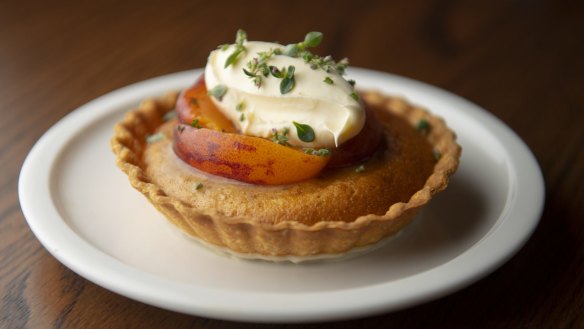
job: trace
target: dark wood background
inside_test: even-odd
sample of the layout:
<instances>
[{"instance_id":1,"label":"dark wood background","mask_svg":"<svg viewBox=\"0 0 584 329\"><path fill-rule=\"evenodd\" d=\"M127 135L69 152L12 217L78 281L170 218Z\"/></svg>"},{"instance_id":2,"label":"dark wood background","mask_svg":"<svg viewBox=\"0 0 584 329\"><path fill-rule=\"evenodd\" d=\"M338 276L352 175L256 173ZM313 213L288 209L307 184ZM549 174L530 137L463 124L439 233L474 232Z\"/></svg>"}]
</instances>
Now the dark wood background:
<instances>
[{"instance_id":1,"label":"dark wood background","mask_svg":"<svg viewBox=\"0 0 584 329\"><path fill-rule=\"evenodd\" d=\"M547 198L541 223L526 246L500 269L472 286L447 297L403 311L344 322L296 325L300 328L412 328L429 327L452 328L584 328L584 89L584 13L579 1L250 1L38 1L2 0L0 4L0 328L164 327L169 328L269 328L289 325L259 325L220 321L170 312L130 300L102 288L73 273L50 256L31 233L20 209L17 194L18 173L30 148L47 129L75 108L109 91L148 78L203 66L209 51L220 44L232 41L237 27L246 29L251 39L295 42L314 29L326 34L319 51L339 58L349 56L352 65L394 73L439 86L477 103L507 123L532 148L545 176Z\"/></svg>"}]
</instances>

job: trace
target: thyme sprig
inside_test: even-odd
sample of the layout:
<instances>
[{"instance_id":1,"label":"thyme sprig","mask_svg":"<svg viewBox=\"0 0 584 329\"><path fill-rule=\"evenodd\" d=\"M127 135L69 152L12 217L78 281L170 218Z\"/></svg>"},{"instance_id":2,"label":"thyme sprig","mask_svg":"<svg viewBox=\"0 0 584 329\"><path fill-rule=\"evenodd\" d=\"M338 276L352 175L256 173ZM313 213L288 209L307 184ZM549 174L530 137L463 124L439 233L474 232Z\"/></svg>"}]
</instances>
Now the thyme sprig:
<instances>
[{"instance_id":1,"label":"thyme sprig","mask_svg":"<svg viewBox=\"0 0 584 329\"><path fill-rule=\"evenodd\" d=\"M272 129L272 141L278 144L286 146L291 146L288 142L288 140L289 128L285 127L280 131L275 128Z\"/></svg>"},{"instance_id":2,"label":"thyme sprig","mask_svg":"<svg viewBox=\"0 0 584 329\"><path fill-rule=\"evenodd\" d=\"M320 32L313 31L306 34L304 41L293 44L288 44L285 48L283 54L292 57L298 57L308 48L312 48L317 47L321 42L324 35Z\"/></svg>"},{"instance_id":3,"label":"thyme sprig","mask_svg":"<svg viewBox=\"0 0 584 329\"><path fill-rule=\"evenodd\" d=\"M164 133L160 132L146 136L146 141L149 145L150 144L163 140L166 136Z\"/></svg>"},{"instance_id":4,"label":"thyme sprig","mask_svg":"<svg viewBox=\"0 0 584 329\"><path fill-rule=\"evenodd\" d=\"M212 88L213 89L208 90L208 95L210 95L214 97L219 101L222 101L223 98L226 93L227 93L228 89L225 85L224 85L219 84Z\"/></svg>"},{"instance_id":5,"label":"thyme sprig","mask_svg":"<svg viewBox=\"0 0 584 329\"><path fill-rule=\"evenodd\" d=\"M176 112L173 110L174 111L170 111L164 114L163 119L164 122L167 122L176 118L177 116Z\"/></svg>"},{"instance_id":6,"label":"thyme sprig","mask_svg":"<svg viewBox=\"0 0 584 329\"><path fill-rule=\"evenodd\" d=\"M246 68L243 69L244 74L246 74L253 82L256 87L260 88L262 84L262 79L268 77L270 73L270 67L268 66L268 62L273 56L282 54L282 50L279 48L274 48L264 52L258 52L258 56L253 58L246 64Z\"/></svg>"},{"instance_id":7,"label":"thyme sprig","mask_svg":"<svg viewBox=\"0 0 584 329\"><path fill-rule=\"evenodd\" d=\"M331 153L330 149L326 148L317 149L309 148L304 148L303 150L305 154L313 155L318 156L330 156L331 154Z\"/></svg>"},{"instance_id":8,"label":"thyme sprig","mask_svg":"<svg viewBox=\"0 0 584 329\"><path fill-rule=\"evenodd\" d=\"M317 47L321 42L324 35L320 32L309 32L305 37L304 42L295 43L286 45L282 54L292 57L302 58L305 63L309 64L312 69L321 69L328 73L335 72L341 75L343 75L349 63L347 58L344 58L338 62L335 62L331 56L322 57L312 53L312 52L307 49Z\"/></svg>"},{"instance_id":9,"label":"thyme sprig","mask_svg":"<svg viewBox=\"0 0 584 329\"><path fill-rule=\"evenodd\" d=\"M284 76L280 84L280 91L282 95L283 95L291 91L295 86L295 80L294 76L295 68L294 66L290 65L286 71L285 70Z\"/></svg>"},{"instance_id":10,"label":"thyme sprig","mask_svg":"<svg viewBox=\"0 0 584 329\"><path fill-rule=\"evenodd\" d=\"M233 64L235 64L239 58L242 53L246 51L246 47L242 44L247 40L247 35L245 31L241 29L239 29L236 33L236 38L235 49L226 60L224 66L224 68L226 68ZM223 48L221 49L227 49L225 48L221 47Z\"/></svg>"}]
</instances>

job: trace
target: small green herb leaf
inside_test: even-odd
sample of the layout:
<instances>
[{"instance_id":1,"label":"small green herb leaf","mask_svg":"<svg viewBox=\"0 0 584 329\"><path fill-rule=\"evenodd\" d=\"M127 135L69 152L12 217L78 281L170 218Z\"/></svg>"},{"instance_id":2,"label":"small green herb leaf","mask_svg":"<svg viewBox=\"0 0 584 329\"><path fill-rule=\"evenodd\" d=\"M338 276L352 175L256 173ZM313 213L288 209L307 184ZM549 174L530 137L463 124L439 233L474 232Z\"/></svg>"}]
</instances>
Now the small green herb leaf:
<instances>
[{"instance_id":1,"label":"small green herb leaf","mask_svg":"<svg viewBox=\"0 0 584 329\"><path fill-rule=\"evenodd\" d=\"M168 121L175 119L176 117L177 116L175 111L170 111L166 113L165 113L163 117L163 121L167 122Z\"/></svg>"},{"instance_id":2,"label":"small green herb leaf","mask_svg":"<svg viewBox=\"0 0 584 329\"><path fill-rule=\"evenodd\" d=\"M312 148L304 148L304 153L311 155L320 156L329 156L331 155L331 151L327 148L323 148L316 150Z\"/></svg>"},{"instance_id":3,"label":"small green herb leaf","mask_svg":"<svg viewBox=\"0 0 584 329\"><path fill-rule=\"evenodd\" d=\"M295 70L295 66L290 65L289 67L288 65L288 69L286 73L286 77L289 78L293 78L294 76Z\"/></svg>"},{"instance_id":4,"label":"small green herb leaf","mask_svg":"<svg viewBox=\"0 0 584 329\"><path fill-rule=\"evenodd\" d=\"M224 68L226 68L231 65L235 63L236 63L237 60L239 56L243 51L245 49L241 48L237 48L226 60L224 66Z\"/></svg>"},{"instance_id":5,"label":"small green herb leaf","mask_svg":"<svg viewBox=\"0 0 584 329\"><path fill-rule=\"evenodd\" d=\"M297 130L297 134L299 139L304 142L310 142L314 141L315 137L314 129L310 126L305 124L301 124L294 121L293 122L293 123Z\"/></svg>"},{"instance_id":6,"label":"small green herb leaf","mask_svg":"<svg viewBox=\"0 0 584 329\"><path fill-rule=\"evenodd\" d=\"M359 97L357 93L356 92L352 92L350 95L350 97L354 99L355 101L359 101Z\"/></svg>"},{"instance_id":7,"label":"small green herb leaf","mask_svg":"<svg viewBox=\"0 0 584 329\"><path fill-rule=\"evenodd\" d=\"M239 102L236 106L236 111L240 112L244 110L245 106L245 102L243 101Z\"/></svg>"},{"instance_id":8,"label":"small green herb leaf","mask_svg":"<svg viewBox=\"0 0 584 329\"><path fill-rule=\"evenodd\" d=\"M420 119L417 124L416 127L416 128L421 134L425 135L429 132L430 128L429 122L425 119Z\"/></svg>"},{"instance_id":9,"label":"small green herb leaf","mask_svg":"<svg viewBox=\"0 0 584 329\"><path fill-rule=\"evenodd\" d=\"M203 188L204 185L200 182L195 185L195 190L201 190L199 189Z\"/></svg>"},{"instance_id":10,"label":"small green herb leaf","mask_svg":"<svg viewBox=\"0 0 584 329\"><path fill-rule=\"evenodd\" d=\"M318 46L321 42L323 38L323 33L314 31L307 34L306 35L304 41L304 45L307 47L314 47Z\"/></svg>"},{"instance_id":11,"label":"small green herb leaf","mask_svg":"<svg viewBox=\"0 0 584 329\"><path fill-rule=\"evenodd\" d=\"M280 131L279 131L275 128L272 129L272 141L275 143L286 146L289 146L288 139L289 128L285 127Z\"/></svg>"},{"instance_id":12,"label":"small green herb leaf","mask_svg":"<svg viewBox=\"0 0 584 329\"><path fill-rule=\"evenodd\" d=\"M331 78L327 76L323 81L324 82L330 85L334 84L334 82Z\"/></svg>"},{"instance_id":13,"label":"small green herb leaf","mask_svg":"<svg viewBox=\"0 0 584 329\"><path fill-rule=\"evenodd\" d=\"M199 124L199 120L200 119L196 118L191 122L191 126L198 129L202 128L203 127Z\"/></svg>"},{"instance_id":14,"label":"small green herb leaf","mask_svg":"<svg viewBox=\"0 0 584 329\"><path fill-rule=\"evenodd\" d=\"M282 53L284 55L291 57L297 57L301 50L298 46L297 44L288 44L284 49Z\"/></svg>"},{"instance_id":15,"label":"small green herb leaf","mask_svg":"<svg viewBox=\"0 0 584 329\"><path fill-rule=\"evenodd\" d=\"M236 33L236 40L235 49L226 60L224 66L225 69L231 65L236 63L241 53L245 51L246 49L243 45L247 38L247 35L245 31L241 29L239 29ZM229 47L222 47L223 50L225 50Z\"/></svg>"},{"instance_id":16,"label":"small green herb leaf","mask_svg":"<svg viewBox=\"0 0 584 329\"><path fill-rule=\"evenodd\" d=\"M208 91L208 94L214 97L219 101L222 101L222 99L227 92L227 90L228 90L226 86L220 84L218 85L217 85Z\"/></svg>"},{"instance_id":17,"label":"small green herb leaf","mask_svg":"<svg viewBox=\"0 0 584 329\"><path fill-rule=\"evenodd\" d=\"M245 73L248 77L252 77L252 78L256 77L256 74L253 73L249 71L244 68L243 69L244 75Z\"/></svg>"},{"instance_id":18,"label":"small green herb leaf","mask_svg":"<svg viewBox=\"0 0 584 329\"><path fill-rule=\"evenodd\" d=\"M291 78L285 77L287 78L282 79L281 83L280 84L280 90L282 95L287 93L289 92L293 89L295 85L295 81L293 77Z\"/></svg>"},{"instance_id":19,"label":"small green herb leaf","mask_svg":"<svg viewBox=\"0 0 584 329\"><path fill-rule=\"evenodd\" d=\"M272 73L270 74L276 78L283 78L285 76L284 73L275 66L269 66L269 72Z\"/></svg>"},{"instance_id":20,"label":"small green herb leaf","mask_svg":"<svg viewBox=\"0 0 584 329\"><path fill-rule=\"evenodd\" d=\"M157 142L165 138L165 134L161 132L150 135L148 135L146 139L147 143L150 144Z\"/></svg>"},{"instance_id":21,"label":"small green herb leaf","mask_svg":"<svg viewBox=\"0 0 584 329\"><path fill-rule=\"evenodd\" d=\"M241 46L245 42L247 38L247 34L244 30L240 29L238 29L238 30L236 33L236 44Z\"/></svg>"},{"instance_id":22,"label":"small green herb leaf","mask_svg":"<svg viewBox=\"0 0 584 329\"><path fill-rule=\"evenodd\" d=\"M239 118L239 121L242 122L245 120L245 114L243 113L242 112Z\"/></svg>"},{"instance_id":23,"label":"small green herb leaf","mask_svg":"<svg viewBox=\"0 0 584 329\"><path fill-rule=\"evenodd\" d=\"M295 78L294 80L295 67L291 65L290 67L289 65L285 75L280 84L280 90L282 95L287 93L291 91L295 86Z\"/></svg>"}]
</instances>

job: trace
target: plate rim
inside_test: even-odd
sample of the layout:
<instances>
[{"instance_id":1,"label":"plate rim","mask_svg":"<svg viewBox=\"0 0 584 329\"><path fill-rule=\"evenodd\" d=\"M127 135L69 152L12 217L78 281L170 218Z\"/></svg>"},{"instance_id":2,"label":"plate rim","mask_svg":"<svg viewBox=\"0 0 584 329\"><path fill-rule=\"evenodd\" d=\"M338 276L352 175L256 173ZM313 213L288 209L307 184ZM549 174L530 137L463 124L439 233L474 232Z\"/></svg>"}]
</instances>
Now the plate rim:
<instances>
[{"instance_id":1,"label":"plate rim","mask_svg":"<svg viewBox=\"0 0 584 329\"><path fill-rule=\"evenodd\" d=\"M286 304L274 302L283 297L275 293L254 293L251 304L248 292L234 291L228 292L178 283L137 269L107 254L81 237L67 225L57 210L52 194L53 167L75 132L64 130L81 119L87 125L116 111L118 105L134 103L145 94L161 94L171 86L186 86L202 69L183 71L148 79L114 90L79 107L54 124L34 145L25 159L19 177L18 192L22 211L33 233L45 248L63 264L83 277L109 290L144 303L183 313L228 320L259 322L304 322L347 319L398 310L439 298L470 285L489 274L513 256L526 242L537 226L543 210L544 190L543 176L535 158L525 143L504 123L487 111L464 99L447 91L416 80L383 72L351 67L347 73L372 80L391 81L427 94L431 97L442 97L469 112L472 117L481 121L498 140L505 139L506 158L516 170L508 169L515 193L510 193L504 209L495 223L481 239L456 257L429 270L396 280L358 288L297 294L285 293ZM496 235L509 235L509 231L518 232L515 240L509 239L494 252L490 251L488 261L484 261L481 248ZM437 287L430 278L448 274L449 281ZM206 295L206 300L193 299L185 300L184 291ZM400 298L380 297L379 291L392 292L401 292ZM359 303L338 303L327 307L326 300L359 300ZM461 262L472 269L463 273L449 271L453 267L460 266ZM398 289L405 280L415 283L415 290ZM519 208L528 209L520 220L510 220ZM305 305L308 296L317 307L294 308L290 305ZM531 191L527 196L516 190L528 183ZM166 287L163 292L157 290L153 293L144 286ZM53 154L51 162L41 162L46 154ZM226 304L226 297L232 302ZM272 309L264 308L268 304Z\"/></svg>"}]
</instances>

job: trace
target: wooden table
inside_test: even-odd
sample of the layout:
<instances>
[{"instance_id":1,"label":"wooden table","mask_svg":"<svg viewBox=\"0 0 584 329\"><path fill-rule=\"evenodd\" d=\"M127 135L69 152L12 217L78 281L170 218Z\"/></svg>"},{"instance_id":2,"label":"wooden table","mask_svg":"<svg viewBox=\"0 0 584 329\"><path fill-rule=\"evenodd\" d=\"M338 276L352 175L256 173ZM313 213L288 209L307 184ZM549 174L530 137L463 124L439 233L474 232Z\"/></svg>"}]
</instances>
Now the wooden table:
<instances>
[{"instance_id":1,"label":"wooden table","mask_svg":"<svg viewBox=\"0 0 584 329\"><path fill-rule=\"evenodd\" d=\"M255 328L259 325L220 321L171 312L130 300L93 284L64 267L43 248L27 226L17 196L18 176L23 160L37 139L53 124L80 105L117 88L152 77L203 66L210 49L232 40L237 28L245 28L252 39L292 42L301 39L307 31L319 30L326 36L319 50L339 58L349 56L352 65L399 74L436 85L477 103L509 125L532 148L545 176L547 198L541 223L524 248L501 268L470 287L441 299L402 311L344 322L298 325L305 328L339 327L400 328L438 327L445 328L584 328L584 132L583 7L576 1L494 1L474 2L452 1L284 1L232 2L210 1L5 1L0 2L0 235L0 328L166 327L171 328Z\"/></svg>"}]
</instances>

